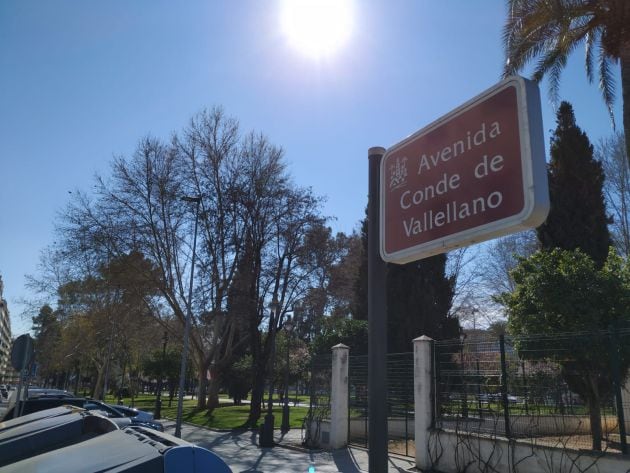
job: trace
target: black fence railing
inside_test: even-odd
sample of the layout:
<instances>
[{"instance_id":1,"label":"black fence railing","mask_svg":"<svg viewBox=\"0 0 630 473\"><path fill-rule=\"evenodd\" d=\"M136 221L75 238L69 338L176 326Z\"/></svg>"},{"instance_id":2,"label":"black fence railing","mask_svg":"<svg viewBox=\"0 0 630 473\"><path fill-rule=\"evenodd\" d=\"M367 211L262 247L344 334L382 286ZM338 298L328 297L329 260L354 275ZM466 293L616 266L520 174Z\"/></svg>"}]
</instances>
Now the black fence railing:
<instances>
[{"instance_id":1,"label":"black fence railing","mask_svg":"<svg viewBox=\"0 0 630 473\"><path fill-rule=\"evenodd\" d=\"M306 418L304 419L302 433L302 443L307 446L315 446L322 440L327 443L328 439L321 439L321 436L325 434L321 429L322 421L330 418L331 379L332 363L332 355L319 355L312 358L311 363L309 381L309 409Z\"/></svg>"},{"instance_id":2,"label":"black fence railing","mask_svg":"<svg viewBox=\"0 0 630 473\"><path fill-rule=\"evenodd\" d=\"M349 357L348 379L349 383L349 425L348 429L349 435L349 443L367 448L368 444L368 359L367 355L353 355Z\"/></svg>"},{"instance_id":3,"label":"black fence railing","mask_svg":"<svg viewBox=\"0 0 630 473\"><path fill-rule=\"evenodd\" d=\"M387 354L387 408L388 430L388 452L409 456L415 456L413 436L414 432L414 408L413 353ZM368 443L368 356L356 355L349 358L349 442L354 445L367 447Z\"/></svg>"},{"instance_id":4,"label":"black fence railing","mask_svg":"<svg viewBox=\"0 0 630 473\"><path fill-rule=\"evenodd\" d=\"M609 330L595 333L574 333L520 337L506 337L473 336L463 339L436 342L434 354L435 367L435 419L437 428L452 429L467 433L474 432L516 439L528 439L537 444L572 449L582 449L627 452L627 418L630 411L630 394L623 386L630 367L630 330Z\"/></svg>"},{"instance_id":5,"label":"black fence railing","mask_svg":"<svg viewBox=\"0 0 630 473\"><path fill-rule=\"evenodd\" d=\"M413 351L408 353L388 354L387 359L387 392L388 414L388 452L409 456L415 456L414 427L415 408L414 403L414 364Z\"/></svg>"}]
</instances>

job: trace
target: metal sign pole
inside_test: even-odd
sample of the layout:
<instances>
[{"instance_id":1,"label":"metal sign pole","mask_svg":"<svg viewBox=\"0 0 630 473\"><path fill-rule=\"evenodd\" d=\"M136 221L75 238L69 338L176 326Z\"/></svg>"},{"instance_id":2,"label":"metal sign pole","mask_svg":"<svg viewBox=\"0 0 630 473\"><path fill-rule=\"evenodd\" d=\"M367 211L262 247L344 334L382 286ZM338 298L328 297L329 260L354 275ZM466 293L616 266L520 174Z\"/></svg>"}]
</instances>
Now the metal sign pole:
<instances>
[{"instance_id":1,"label":"metal sign pole","mask_svg":"<svg viewBox=\"0 0 630 473\"><path fill-rule=\"evenodd\" d=\"M33 340L27 333L19 337L14 341L11 352L11 363L14 369L19 372L19 381L17 393L17 398L14 404L13 418L18 417L23 409L24 403L21 397L28 398L28 380L24 371L32 361L34 350ZM24 382L25 377L27 382L25 387Z\"/></svg>"},{"instance_id":2,"label":"metal sign pole","mask_svg":"<svg viewBox=\"0 0 630 473\"><path fill-rule=\"evenodd\" d=\"M16 418L20 416L20 408L22 404L23 404L21 400L23 387L23 370L18 371L19 375L18 387L14 404L13 413L13 418Z\"/></svg>"},{"instance_id":3,"label":"metal sign pole","mask_svg":"<svg viewBox=\"0 0 630 473\"><path fill-rule=\"evenodd\" d=\"M368 222L368 413L369 425L368 436L369 472L386 472L388 468L387 421L387 375L386 364L387 342L386 272L386 265L380 255L379 244L380 239L379 230L380 195L379 191L380 171L380 162L386 150L381 147L373 147L368 150L369 168Z\"/></svg>"}]
</instances>

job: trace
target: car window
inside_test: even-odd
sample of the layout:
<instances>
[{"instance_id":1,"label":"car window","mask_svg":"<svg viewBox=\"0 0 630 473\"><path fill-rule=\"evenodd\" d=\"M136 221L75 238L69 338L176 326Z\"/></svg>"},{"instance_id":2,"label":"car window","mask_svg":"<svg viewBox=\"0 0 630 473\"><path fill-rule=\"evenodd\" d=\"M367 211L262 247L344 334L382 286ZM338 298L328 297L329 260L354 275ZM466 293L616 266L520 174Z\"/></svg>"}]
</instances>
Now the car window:
<instances>
[{"instance_id":1,"label":"car window","mask_svg":"<svg viewBox=\"0 0 630 473\"><path fill-rule=\"evenodd\" d=\"M117 406L116 409L122 414L127 417L135 417L138 413L133 409L122 406Z\"/></svg>"},{"instance_id":2,"label":"car window","mask_svg":"<svg viewBox=\"0 0 630 473\"><path fill-rule=\"evenodd\" d=\"M86 404L85 402L84 408L88 410L100 410L117 417L121 416L121 413L111 407L104 404L91 402L87 402Z\"/></svg>"}]
</instances>

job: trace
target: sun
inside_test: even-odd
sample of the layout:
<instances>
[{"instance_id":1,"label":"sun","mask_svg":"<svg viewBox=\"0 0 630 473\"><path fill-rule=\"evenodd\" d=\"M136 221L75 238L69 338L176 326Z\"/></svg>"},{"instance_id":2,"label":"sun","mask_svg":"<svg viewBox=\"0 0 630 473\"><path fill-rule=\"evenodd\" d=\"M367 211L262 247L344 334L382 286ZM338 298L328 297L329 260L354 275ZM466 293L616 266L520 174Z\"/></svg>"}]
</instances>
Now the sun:
<instances>
[{"instance_id":1,"label":"sun","mask_svg":"<svg viewBox=\"0 0 630 473\"><path fill-rule=\"evenodd\" d=\"M282 30L290 45L302 54L315 58L320 58L332 55L341 49L351 36L353 27L353 9L351 0L281 0L281 24Z\"/></svg>"}]
</instances>

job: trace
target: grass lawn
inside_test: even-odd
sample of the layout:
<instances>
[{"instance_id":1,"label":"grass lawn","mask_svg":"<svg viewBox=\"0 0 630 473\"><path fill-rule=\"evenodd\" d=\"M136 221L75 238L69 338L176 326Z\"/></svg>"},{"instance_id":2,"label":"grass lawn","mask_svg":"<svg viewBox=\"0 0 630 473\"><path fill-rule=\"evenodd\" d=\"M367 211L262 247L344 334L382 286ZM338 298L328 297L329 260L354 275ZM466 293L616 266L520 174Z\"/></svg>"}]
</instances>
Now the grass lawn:
<instances>
[{"instance_id":1,"label":"grass lawn","mask_svg":"<svg viewBox=\"0 0 630 473\"><path fill-rule=\"evenodd\" d=\"M234 406L231 400L224 396L220 396L220 406L209 415L206 409L198 410L196 406L197 400L184 400L183 407L183 421L210 428L228 430L243 428L248 416L250 407L248 403L240 406ZM290 405L290 428L301 428L303 420L308 412L308 407ZM140 395L134 399L134 406L139 409L153 411L155 410L155 396L149 395ZM162 417L175 420L177 412L177 398L172 399L171 407L168 407L168 397L162 399ZM282 416L282 407L274 405L273 412L275 419L275 427L280 428ZM106 402L117 404L117 399L108 395ZM131 398L123 398L123 405L131 405ZM259 426L264 420L265 408L259 422Z\"/></svg>"}]
</instances>

